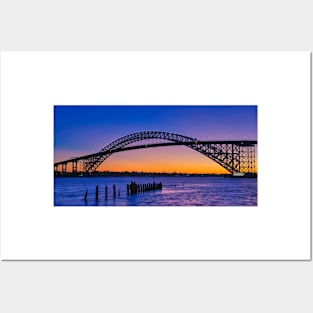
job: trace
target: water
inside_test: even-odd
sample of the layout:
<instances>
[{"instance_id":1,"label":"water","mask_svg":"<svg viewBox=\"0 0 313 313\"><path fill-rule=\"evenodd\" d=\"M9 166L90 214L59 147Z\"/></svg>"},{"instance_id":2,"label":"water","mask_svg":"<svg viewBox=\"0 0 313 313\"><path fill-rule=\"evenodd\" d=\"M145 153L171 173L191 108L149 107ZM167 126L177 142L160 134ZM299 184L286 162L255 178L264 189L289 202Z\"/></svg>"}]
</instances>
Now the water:
<instances>
[{"instance_id":1,"label":"water","mask_svg":"<svg viewBox=\"0 0 313 313\"><path fill-rule=\"evenodd\" d=\"M156 206L257 206L257 178L235 178L213 177L68 177L66 178L55 178L54 183L54 204L57 206ZM132 180L139 184L158 182L162 182L163 186L162 190L146 191L147 192L128 196L126 187ZM95 199L95 193L96 185L99 185L99 198L97 202ZM116 198L113 197L113 184L116 184ZM108 198L105 200L105 186L108 185ZM87 201L84 200L85 191L88 190L88 196Z\"/></svg>"}]
</instances>

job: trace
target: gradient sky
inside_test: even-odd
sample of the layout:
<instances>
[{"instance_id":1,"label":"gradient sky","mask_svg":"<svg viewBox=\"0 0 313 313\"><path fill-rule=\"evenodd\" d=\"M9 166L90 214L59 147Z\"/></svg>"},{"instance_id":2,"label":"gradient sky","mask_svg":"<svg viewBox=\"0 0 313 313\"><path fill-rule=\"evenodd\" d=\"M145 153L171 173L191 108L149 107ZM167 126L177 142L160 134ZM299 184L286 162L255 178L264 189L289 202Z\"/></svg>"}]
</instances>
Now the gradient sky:
<instances>
[{"instance_id":1,"label":"gradient sky","mask_svg":"<svg viewBox=\"0 0 313 313\"><path fill-rule=\"evenodd\" d=\"M55 162L86 154L97 152L111 142L123 136L140 131L155 130L171 132L203 140L257 140L257 106L190 106L54 106L54 152ZM167 147L144 149L123 152L114 154L101 164L98 170L121 171L181 172L190 173L228 173L222 167L203 155L187 147L180 146L176 147Z\"/></svg>"}]
</instances>

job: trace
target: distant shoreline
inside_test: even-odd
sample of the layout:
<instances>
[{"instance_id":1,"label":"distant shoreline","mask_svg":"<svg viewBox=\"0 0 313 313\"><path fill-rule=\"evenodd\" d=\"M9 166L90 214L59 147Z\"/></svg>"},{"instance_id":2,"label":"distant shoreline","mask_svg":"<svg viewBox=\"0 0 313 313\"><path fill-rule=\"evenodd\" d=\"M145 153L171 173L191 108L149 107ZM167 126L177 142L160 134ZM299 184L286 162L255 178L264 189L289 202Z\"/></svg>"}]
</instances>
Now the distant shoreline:
<instances>
[{"instance_id":1,"label":"distant shoreline","mask_svg":"<svg viewBox=\"0 0 313 313\"><path fill-rule=\"evenodd\" d=\"M193 173L165 173L143 172L104 172L82 173L62 173L58 172L53 176L56 177L64 178L71 177L78 177L76 178L85 177L232 177L232 174L223 174ZM258 174L252 174L255 178Z\"/></svg>"}]
</instances>

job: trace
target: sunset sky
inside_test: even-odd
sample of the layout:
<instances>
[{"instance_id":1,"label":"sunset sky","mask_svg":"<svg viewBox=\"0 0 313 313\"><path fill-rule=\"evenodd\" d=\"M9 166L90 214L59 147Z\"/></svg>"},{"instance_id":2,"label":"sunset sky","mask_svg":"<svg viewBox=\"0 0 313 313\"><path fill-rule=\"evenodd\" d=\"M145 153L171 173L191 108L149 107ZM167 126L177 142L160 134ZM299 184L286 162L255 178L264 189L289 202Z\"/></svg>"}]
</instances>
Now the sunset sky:
<instances>
[{"instance_id":1,"label":"sunset sky","mask_svg":"<svg viewBox=\"0 0 313 313\"><path fill-rule=\"evenodd\" d=\"M54 154L55 162L86 154L97 152L113 141L123 136L136 132L152 130L171 132L203 140L257 140L257 106L122 106L63 106L59 105L54 107ZM168 172L201 173L227 173L226 170L205 156L185 146L165 147L135 150L115 153L102 163L98 170L121 171Z\"/></svg>"}]
</instances>

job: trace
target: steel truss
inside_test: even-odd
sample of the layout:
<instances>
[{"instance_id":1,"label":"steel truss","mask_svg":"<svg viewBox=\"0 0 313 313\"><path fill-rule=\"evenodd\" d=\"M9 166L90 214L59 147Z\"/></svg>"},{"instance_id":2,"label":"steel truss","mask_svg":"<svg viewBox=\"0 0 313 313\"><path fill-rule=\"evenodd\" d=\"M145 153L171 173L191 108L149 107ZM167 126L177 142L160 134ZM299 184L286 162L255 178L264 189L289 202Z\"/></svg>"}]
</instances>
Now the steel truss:
<instances>
[{"instance_id":1,"label":"steel truss","mask_svg":"<svg viewBox=\"0 0 313 313\"><path fill-rule=\"evenodd\" d=\"M72 171L77 173L78 167L85 172L93 172L109 157L114 153L121 151L133 143L143 141L150 139L159 139L171 143L181 145L185 145L197 151L213 160L231 173L256 173L255 162L255 146L256 142L246 141L210 141L212 142L198 140L195 138L168 132L158 131L145 131L143 132L137 132L120 138L114 141L96 153L60 162L54 164L55 170L58 168L58 165L62 165L62 173L66 172L66 163L72 163ZM138 146L138 148L142 148L144 146Z\"/></svg>"}]
</instances>

